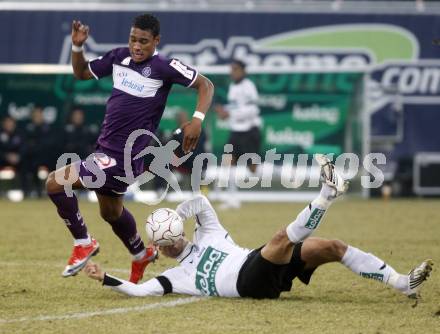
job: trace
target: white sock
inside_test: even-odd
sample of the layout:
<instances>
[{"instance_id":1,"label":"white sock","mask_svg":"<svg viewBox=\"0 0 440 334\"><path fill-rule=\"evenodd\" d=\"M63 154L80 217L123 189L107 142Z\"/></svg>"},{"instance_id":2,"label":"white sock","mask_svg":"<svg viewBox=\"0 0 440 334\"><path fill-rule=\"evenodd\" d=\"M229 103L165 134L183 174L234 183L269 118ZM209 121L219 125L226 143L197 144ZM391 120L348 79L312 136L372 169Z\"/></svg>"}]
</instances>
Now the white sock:
<instances>
[{"instance_id":1,"label":"white sock","mask_svg":"<svg viewBox=\"0 0 440 334\"><path fill-rule=\"evenodd\" d=\"M392 267L388 265L382 260L370 253L366 253L352 246L348 246L347 250L340 262L355 273L365 278L374 279L389 285L400 291L405 292L408 288L408 280L406 275L402 275L396 272Z\"/></svg>"},{"instance_id":2,"label":"white sock","mask_svg":"<svg viewBox=\"0 0 440 334\"><path fill-rule=\"evenodd\" d=\"M74 239L74 246L78 246L79 245L84 246L88 245L92 242L91 239L90 235L88 235L88 238L84 239Z\"/></svg>"},{"instance_id":3,"label":"white sock","mask_svg":"<svg viewBox=\"0 0 440 334\"><path fill-rule=\"evenodd\" d=\"M302 241L311 235L318 226L322 219L326 211L331 204L335 190L327 185L323 183L321 190L320 195L314 200L304 209L299 213L294 222L293 222L287 226L286 230L289 240L295 243Z\"/></svg>"},{"instance_id":4,"label":"white sock","mask_svg":"<svg viewBox=\"0 0 440 334\"><path fill-rule=\"evenodd\" d=\"M136 261L140 260L144 257L146 253L146 249L145 248L140 252L138 253L133 255L133 260Z\"/></svg>"}]
</instances>

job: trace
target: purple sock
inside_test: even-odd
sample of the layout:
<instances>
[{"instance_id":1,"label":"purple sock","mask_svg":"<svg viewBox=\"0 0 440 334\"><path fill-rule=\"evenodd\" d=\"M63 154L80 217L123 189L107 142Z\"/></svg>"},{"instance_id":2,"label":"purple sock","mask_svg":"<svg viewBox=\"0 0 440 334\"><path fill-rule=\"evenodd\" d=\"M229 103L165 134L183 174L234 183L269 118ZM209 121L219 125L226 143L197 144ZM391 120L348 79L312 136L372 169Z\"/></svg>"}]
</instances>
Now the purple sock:
<instances>
[{"instance_id":1,"label":"purple sock","mask_svg":"<svg viewBox=\"0 0 440 334\"><path fill-rule=\"evenodd\" d=\"M145 249L144 244L140 236L137 231L135 219L128 210L124 206L121 216L115 221L108 223L111 225L114 232L121 240L132 255L138 254Z\"/></svg>"},{"instance_id":2,"label":"purple sock","mask_svg":"<svg viewBox=\"0 0 440 334\"><path fill-rule=\"evenodd\" d=\"M59 192L61 193L48 194L50 198L57 208L57 211L59 215L64 221L66 225L75 239L84 239L88 238L87 228L84 222L79 210L77 197L74 194L73 197L69 197L63 192Z\"/></svg>"}]
</instances>

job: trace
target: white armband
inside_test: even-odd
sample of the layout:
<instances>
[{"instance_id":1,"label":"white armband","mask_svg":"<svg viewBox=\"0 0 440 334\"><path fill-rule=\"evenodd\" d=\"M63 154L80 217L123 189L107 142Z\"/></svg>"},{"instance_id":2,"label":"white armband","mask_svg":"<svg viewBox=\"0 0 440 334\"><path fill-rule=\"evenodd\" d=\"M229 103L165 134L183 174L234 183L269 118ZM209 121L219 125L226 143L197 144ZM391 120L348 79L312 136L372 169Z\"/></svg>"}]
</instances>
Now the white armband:
<instances>
[{"instance_id":1,"label":"white armband","mask_svg":"<svg viewBox=\"0 0 440 334\"><path fill-rule=\"evenodd\" d=\"M195 111L193 115L193 118L197 118L201 120L202 121L204 120L205 116L205 114L199 111Z\"/></svg>"},{"instance_id":2,"label":"white armband","mask_svg":"<svg viewBox=\"0 0 440 334\"><path fill-rule=\"evenodd\" d=\"M84 51L84 49L83 45L81 46L77 46L73 44L72 45L72 52L74 52L79 53Z\"/></svg>"}]
</instances>

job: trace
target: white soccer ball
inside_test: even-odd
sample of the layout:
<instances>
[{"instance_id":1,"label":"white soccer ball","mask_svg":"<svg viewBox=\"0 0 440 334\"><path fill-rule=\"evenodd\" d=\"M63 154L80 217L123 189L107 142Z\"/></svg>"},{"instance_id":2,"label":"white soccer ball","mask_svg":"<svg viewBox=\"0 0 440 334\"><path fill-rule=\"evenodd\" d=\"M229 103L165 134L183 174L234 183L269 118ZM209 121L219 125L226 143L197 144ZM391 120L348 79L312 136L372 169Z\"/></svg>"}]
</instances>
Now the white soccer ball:
<instances>
[{"instance_id":1,"label":"white soccer ball","mask_svg":"<svg viewBox=\"0 0 440 334\"><path fill-rule=\"evenodd\" d=\"M184 229L183 225L183 221L176 211L168 208L161 208L152 212L147 219L146 224L146 231L149 238L151 242L156 245L163 246L168 246L173 244L182 237Z\"/></svg>"}]
</instances>

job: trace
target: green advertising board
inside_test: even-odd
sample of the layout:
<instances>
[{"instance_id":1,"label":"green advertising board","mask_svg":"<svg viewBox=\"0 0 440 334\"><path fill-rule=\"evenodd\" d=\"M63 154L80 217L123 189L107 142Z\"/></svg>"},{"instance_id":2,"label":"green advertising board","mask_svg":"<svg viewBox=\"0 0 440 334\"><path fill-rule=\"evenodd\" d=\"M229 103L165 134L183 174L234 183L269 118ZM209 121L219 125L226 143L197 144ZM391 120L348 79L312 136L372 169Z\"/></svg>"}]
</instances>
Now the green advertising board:
<instances>
[{"instance_id":1,"label":"green advertising board","mask_svg":"<svg viewBox=\"0 0 440 334\"><path fill-rule=\"evenodd\" d=\"M308 153L321 152L338 154L352 148L353 138L358 134L360 105L362 88L362 73L256 73L249 76L255 83L260 95L260 106L263 123L263 151L276 148L278 153ZM0 74L0 116L9 114L21 122L29 121L32 105L42 105L45 109L45 115L48 120L60 126L65 122L71 109L76 105L86 111L86 122L100 124L104 115L106 101L110 94L112 87L111 77L100 80L78 81L70 74ZM169 96L166 111L159 127L165 132L170 132L176 128L176 113L183 110L191 115L196 103L196 94L194 90L175 85ZM223 146L227 141L229 132L226 121L220 121L212 110L208 116L205 125L213 152L218 155L223 152ZM206 74L216 86L215 103L225 103L229 81L228 74L210 74Z\"/></svg>"}]
</instances>

